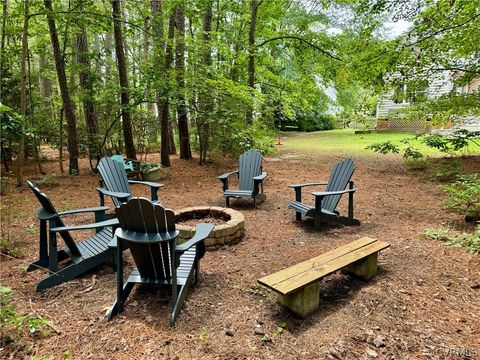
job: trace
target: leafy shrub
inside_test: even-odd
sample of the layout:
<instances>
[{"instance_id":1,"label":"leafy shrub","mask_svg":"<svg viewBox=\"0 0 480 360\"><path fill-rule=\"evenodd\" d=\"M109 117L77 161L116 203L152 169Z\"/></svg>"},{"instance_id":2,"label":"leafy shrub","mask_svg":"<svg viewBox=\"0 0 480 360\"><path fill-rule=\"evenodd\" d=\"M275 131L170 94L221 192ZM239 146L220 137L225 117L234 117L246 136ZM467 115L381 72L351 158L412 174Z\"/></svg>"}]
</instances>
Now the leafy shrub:
<instances>
[{"instance_id":1,"label":"leafy shrub","mask_svg":"<svg viewBox=\"0 0 480 360\"><path fill-rule=\"evenodd\" d=\"M390 153L399 153L399 147L395 145L390 142L391 141L387 141L385 142L372 144L366 147L366 149L368 149L378 153L385 154L383 155Z\"/></svg>"},{"instance_id":2,"label":"leafy shrub","mask_svg":"<svg viewBox=\"0 0 480 360\"><path fill-rule=\"evenodd\" d=\"M332 115L328 114L324 114L316 112L309 113L297 113L297 122L299 131L303 131L310 132L315 131L330 130L335 128L336 118Z\"/></svg>"},{"instance_id":3,"label":"leafy shrub","mask_svg":"<svg viewBox=\"0 0 480 360\"><path fill-rule=\"evenodd\" d=\"M146 162L142 162L140 165L140 172L145 173L155 168L162 167L162 165L158 163Z\"/></svg>"},{"instance_id":4,"label":"leafy shrub","mask_svg":"<svg viewBox=\"0 0 480 360\"><path fill-rule=\"evenodd\" d=\"M465 220L469 222L474 222L480 220L480 179L477 174L465 174L457 176L457 181L452 184L442 186L443 190L448 194L444 204L447 208L461 214L465 215L466 219Z\"/></svg>"},{"instance_id":5,"label":"leafy shrub","mask_svg":"<svg viewBox=\"0 0 480 360\"><path fill-rule=\"evenodd\" d=\"M12 291L10 288L0 285L0 333L1 331L0 346L4 347L8 346L21 349L28 348L28 344L25 340L25 338L38 336L47 336L51 333L47 330L48 319L36 316L26 315L20 315L15 311L15 307L12 303Z\"/></svg>"},{"instance_id":6,"label":"leafy shrub","mask_svg":"<svg viewBox=\"0 0 480 360\"><path fill-rule=\"evenodd\" d=\"M438 229L433 228L425 230L424 235L426 238L434 240L439 240L444 242L448 245L465 248L469 252L476 255L480 254L480 225L478 225L474 233L463 233L457 236L452 236L449 229L438 228Z\"/></svg>"}]
</instances>

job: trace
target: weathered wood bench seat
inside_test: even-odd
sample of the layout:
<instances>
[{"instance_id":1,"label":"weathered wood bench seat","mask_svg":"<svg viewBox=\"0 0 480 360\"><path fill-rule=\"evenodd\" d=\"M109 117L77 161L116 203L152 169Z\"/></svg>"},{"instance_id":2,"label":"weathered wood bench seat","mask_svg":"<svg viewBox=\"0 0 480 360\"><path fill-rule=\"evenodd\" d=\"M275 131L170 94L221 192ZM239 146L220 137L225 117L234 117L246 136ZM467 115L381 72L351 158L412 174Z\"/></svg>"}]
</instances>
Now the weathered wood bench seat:
<instances>
[{"instance_id":1,"label":"weathered wood bench seat","mask_svg":"<svg viewBox=\"0 0 480 360\"><path fill-rule=\"evenodd\" d=\"M367 237L365 237L316 257L269 275L258 280L258 283L278 293L279 295L279 303L285 306L300 317L304 318L316 310L319 306L320 280L324 277L333 273L339 270L359 277L364 280L368 280L376 274L378 256L378 252L389 247L388 243Z\"/></svg>"}]
</instances>

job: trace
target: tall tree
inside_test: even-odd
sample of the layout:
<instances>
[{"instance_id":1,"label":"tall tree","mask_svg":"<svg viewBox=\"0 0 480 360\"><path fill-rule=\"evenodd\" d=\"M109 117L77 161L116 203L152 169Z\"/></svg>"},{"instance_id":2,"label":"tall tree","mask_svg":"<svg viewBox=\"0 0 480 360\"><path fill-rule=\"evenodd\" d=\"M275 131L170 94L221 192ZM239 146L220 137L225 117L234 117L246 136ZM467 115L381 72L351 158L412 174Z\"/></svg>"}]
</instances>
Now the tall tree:
<instances>
[{"instance_id":1,"label":"tall tree","mask_svg":"<svg viewBox=\"0 0 480 360\"><path fill-rule=\"evenodd\" d=\"M177 105L178 130L180 150L180 159L192 159L189 135L188 119L187 112L185 94L185 23L184 6L183 3L176 7L176 25L177 29L176 42L175 67L176 67L177 93L178 94Z\"/></svg>"},{"instance_id":2,"label":"tall tree","mask_svg":"<svg viewBox=\"0 0 480 360\"><path fill-rule=\"evenodd\" d=\"M199 103L199 114L197 114L197 129L199 137L199 162L201 166L205 163L210 140L209 121L213 107L212 96L208 90L207 84L204 84L201 88ZM207 1L203 22L203 54L202 58L205 68L205 80L210 79L212 61L211 46L211 36L213 13L212 0Z\"/></svg>"},{"instance_id":3,"label":"tall tree","mask_svg":"<svg viewBox=\"0 0 480 360\"><path fill-rule=\"evenodd\" d=\"M119 0L112 0L112 11L114 27L115 51L116 52L117 64L121 89L120 98L121 96L121 106L123 131L126 153L128 158L136 159L136 152L133 140L132 124L131 116L129 88L127 66L124 48L124 41L122 27L122 18L120 6L122 2Z\"/></svg>"},{"instance_id":4,"label":"tall tree","mask_svg":"<svg viewBox=\"0 0 480 360\"><path fill-rule=\"evenodd\" d=\"M101 148L98 139L99 129L94 101L93 81L91 71L90 57L89 53L86 28L84 22L81 22L76 38L77 52L77 59L79 66L79 81L82 92L81 97L83 103L84 113L88 137L89 162L92 170L95 171L102 154L101 153ZM78 10L83 11L82 4L80 1ZM95 164L91 161L96 160Z\"/></svg>"},{"instance_id":5,"label":"tall tree","mask_svg":"<svg viewBox=\"0 0 480 360\"><path fill-rule=\"evenodd\" d=\"M27 113L27 73L26 68L28 53L28 32L29 10L29 0L24 0L24 21L22 35L21 71L21 88L20 111L22 118L22 128L20 136L20 140L17 157L17 163L16 174L17 186L22 186L23 182L23 170L25 139L25 125Z\"/></svg>"},{"instance_id":6,"label":"tall tree","mask_svg":"<svg viewBox=\"0 0 480 360\"><path fill-rule=\"evenodd\" d=\"M47 11L47 18L54 56L56 69L63 105L63 107L67 121L68 133L68 140L67 140L69 155L69 173L72 175L77 175L79 171L78 160L79 152L76 125L76 117L73 104L72 102L67 84L64 61L62 57L53 12L51 0L44 0L44 4Z\"/></svg>"},{"instance_id":7,"label":"tall tree","mask_svg":"<svg viewBox=\"0 0 480 360\"><path fill-rule=\"evenodd\" d=\"M8 13L7 8L8 10L8 0L3 0L2 5L3 10L2 11L2 27L0 43L0 102L2 99L3 78L4 60L5 43L6 35L6 22Z\"/></svg>"},{"instance_id":8,"label":"tall tree","mask_svg":"<svg viewBox=\"0 0 480 360\"><path fill-rule=\"evenodd\" d=\"M160 78L156 83L156 100L158 112L158 121L160 126L161 136L161 146L160 157L162 166L170 167L169 150L169 145L168 141L169 133L168 128L169 124L168 111L169 104L168 99L168 95L166 89L166 83L167 73L170 65L168 64L169 60L165 54L165 59L161 59L165 51L164 40L164 35L162 0L151 0L152 23L154 59L154 63L157 68L162 69ZM159 82L161 78L162 83Z\"/></svg>"},{"instance_id":9,"label":"tall tree","mask_svg":"<svg viewBox=\"0 0 480 360\"><path fill-rule=\"evenodd\" d=\"M255 37L257 22L258 7L260 6L263 1L251 0L251 14L249 31L249 35L248 44L249 44L248 51L248 84L253 90L255 85ZM246 117L248 123L252 123L253 119L253 105L252 103L247 112Z\"/></svg>"}]
</instances>

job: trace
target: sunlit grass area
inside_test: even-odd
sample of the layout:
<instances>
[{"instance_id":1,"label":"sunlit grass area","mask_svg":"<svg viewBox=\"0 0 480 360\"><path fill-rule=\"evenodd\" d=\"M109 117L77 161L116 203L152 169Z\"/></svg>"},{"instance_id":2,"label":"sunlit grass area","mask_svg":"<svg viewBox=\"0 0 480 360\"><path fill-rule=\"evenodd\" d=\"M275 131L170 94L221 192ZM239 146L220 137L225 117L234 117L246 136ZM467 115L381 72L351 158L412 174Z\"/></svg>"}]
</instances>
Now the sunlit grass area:
<instances>
[{"instance_id":1,"label":"sunlit grass area","mask_svg":"<svg viewBox=\"0 0 480 360\"><path fill-rule=\"evenodd\" d=\"M306 134L302 133L285 133L281 140L282 146L278 147L280 151L285 151L289 152L300 151L308 153L316 153L320 152L327 153L333 153L341 155L359 155L367 156L375 153L371 150L366 149L367 146L377 143L388 141L402 149L411 146L427 156L434 156L443 155L440 151L428 147L422 142L421 137L416 139L416 135L404 133L379 133L355 134L354 130L346 129L338 129L334 130L314 132ZM466 155L471 154L480 155L480 146L473 144L461 153ZM403 139L409 139L409 145L402 143Z\"/></svg>"}]
</instances>

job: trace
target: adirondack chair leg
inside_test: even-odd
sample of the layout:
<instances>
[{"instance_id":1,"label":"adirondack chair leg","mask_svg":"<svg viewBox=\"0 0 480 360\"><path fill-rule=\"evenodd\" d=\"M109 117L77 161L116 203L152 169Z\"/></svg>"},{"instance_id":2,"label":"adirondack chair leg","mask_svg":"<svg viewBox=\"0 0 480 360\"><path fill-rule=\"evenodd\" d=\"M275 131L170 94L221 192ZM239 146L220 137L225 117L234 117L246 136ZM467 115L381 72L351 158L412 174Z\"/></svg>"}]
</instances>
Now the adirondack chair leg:
<instances>
[{"instance_id":1,"label":"adirondack chair leg","mask_svg":"<svg viewBox=\"0 0 480 360\"><path fill-rule=\"evenodd\" d=\"M188 277L187 277L185 285L181 286L180 290L178 293L178 297L174 298L174 303L171 321L170 322L170 326L174 326L183 304L187 293L191 282L192 282L193 271L191 271Z\"/></svg>"},{"instance_id":2,"label":"adirondack chair leg","mask_svg":"<svg viewBox=\"0 0 480 360\"><path fill-rule=\"evenodd\" d=\"M229 197L226 197L225 199L226 203L226 207L229 207L230 203L229 202Z\"/></svg>"},{"instance_id":3,"label":"adirondack chair leg","mask_svg":"<svg viewBox=\"0 0 480 360\"><path fill-rule=\"evenodd\" d=\"M28 272L35 270L39 268L48 268L49 263L48 248L47 228L47 224L46 220L40 220L40 231L39 258L37 261L33 262L28 266L27 271Z\"/></svg>"},{"instance_id":4,"label":"adirondack chair leg","mask_svg":"<svg viewBox=\"0 0 480 360\"><path fill-rule=\"evenodd\" d=\"M350 192L349 194L348 207L348 217L352 219L353 219L354 216L353 211L353 192ZM349 185L349 189L352 190L353 190L354 186L354 182L350 180Z\"/></svg>"},{"instance_id":5,"label":"adirondack chair leg","mask_svg":"<svg viewBox=\"0 0 480 360\"><path fill-rule=\"evenodd\" d=\"M57 272L58 270L58 253L57 246L56 233L54 232L50 232L49 237L49 270L52 272Z\"/></svg>"},{"instance_id":6,"label":"adirondack chair leg","mask_svg":"<svg viewBox=\"0 0 480 360\"><path fill-rule=\"evenodd\" d=\"M378 252L371 255L346 267L341 271L347 274L351 274L361 279L366 281L372 278L376 273L377 269L378 257Z\"/></svg>"},{"instance_id":7,"label":"adirondack chair leg","mask_svg":"<svg viewBox=\"0 0 480 360\"><path fill-rule=\"evenodd\" d=\"M121 298L117 298L117 299L109 311L107 317L108 321L112 320L114 316L122 312L124 303L128 297L132 290L134 286L134 282L126 282L121 293Z\"/></svg>"}]
</instances>

